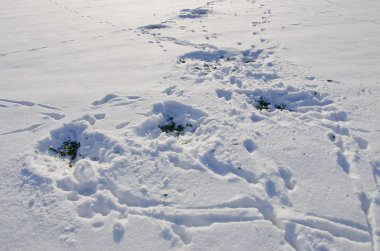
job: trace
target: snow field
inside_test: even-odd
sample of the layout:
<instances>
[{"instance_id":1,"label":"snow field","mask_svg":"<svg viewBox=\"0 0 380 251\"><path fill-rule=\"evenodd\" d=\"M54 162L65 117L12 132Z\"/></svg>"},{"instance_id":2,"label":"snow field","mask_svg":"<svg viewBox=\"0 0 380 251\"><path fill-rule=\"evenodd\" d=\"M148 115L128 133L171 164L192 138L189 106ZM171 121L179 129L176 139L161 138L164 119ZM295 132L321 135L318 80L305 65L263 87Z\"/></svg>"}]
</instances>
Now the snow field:
<instances>
[{"instance_id":1,"label":"snow field","mask_svg":"<svg viewBox=\"0 0 380 251\"><path fill-rule=\"evenodd\" d=\"M372 143L351 127L351 113L342 108L336 96L329 94L328 84L335 83L331 78L315 76L310 72L279 57L280 47L269 31L273 10L263 1L172 1L152 3L131 1L83 2L50 0L37 2L56 16L68 15L74 20L61 29L76 39L59 41L53 32L49 45L39 46L33 41L30 49L21 43L11 44L5 41L1 45L5 79L20 85L21 76L13 77L14 64L26 57L27 69L23 69L23 75L38 79L33 71L46 73L48 77L35 85L41 87L52 79L61 79L65 83L75 78L83 80L83 85L73 84L51 86L41 93L33 87L26 87L26 93L15 99L0 97L0 106L9 122L2 124L0 134L11 147L3 152L16 152L22 136L31 141L22 155L3 162L19 169L17 175L10 175L16 182L17 199L23 206L18 212L36 219L25 220L38 235L37 240L47 242L36 248L75 249L129 248L133 250L249 250L253 247L257 250L377 250L379 246L379 160L367 157ZM65 140L80 142L79 154L71 168L67 159L56 156L48 147L58 148ZM75 60L64 55L62 61L52 60L53 67L43 60L65 53L97 56ZM183 127L183 133L163 133L162 126L174 123ZM25 244L1 238L1 242L9 249L25 249ZM83 37L70 33L69 24L83 29ZM14 5L3 11L13 23L13 9L22 5ZM22 56L33 53L47 53L40 56ZM9 96L15 97L18 93L9 91ZM43 62L39 66L33 67L34 62ZM56 91L66 94L58 98ZM129 39L128 47L121 43ZM26 8L17 13L27 13ZM125 51L131 53L124 59ZM23 224L15 221L18 228Z\"/></svg>"}]
</instances>

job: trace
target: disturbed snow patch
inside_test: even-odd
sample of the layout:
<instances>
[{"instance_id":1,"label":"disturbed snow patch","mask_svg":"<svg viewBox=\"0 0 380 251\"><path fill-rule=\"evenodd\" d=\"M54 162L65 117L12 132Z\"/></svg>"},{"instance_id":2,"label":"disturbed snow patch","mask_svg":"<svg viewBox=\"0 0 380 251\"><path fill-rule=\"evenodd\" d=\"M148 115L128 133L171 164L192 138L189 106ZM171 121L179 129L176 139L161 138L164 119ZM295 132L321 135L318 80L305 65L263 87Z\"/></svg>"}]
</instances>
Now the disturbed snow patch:
<instances>
[{"instance_id":1,"label":"disturbed snow patch","mask_svg":"<svg viewBox=\"0 0 380 251\"><path fill-rule=\"evenodd\" d=\"M81 145L78 150L78 154L76 159L84 158L102 163L109 162L114 158L123 154L124 150L122 146L112 139L100 132L92 130L89 126L88 122L80 121L63 125L63 127L56 129L51 132L49 137L40 141L37 148L41 154L43 154L51 158L57 158L55 152L51 150L52 148L57 149L65 142L69 141L73 142L77 142Z\"/></svg>"},{"instance_id":2,"label":"disturbed snow patch","mask_svg":"<svg viewBox=\"0 0 380 251\"><path fill-rule=\"evenodd\" d=\"M305 113L309 111L316 111L320 112L323 108L333 103L332 101L326 98L328 95L312 91L301 90L291 86L286 87L278 88L267 88L257 89L252 91L244 90L238 90L237 93L245 94L248 98L248 102L252 103L257 109L262 110L268 110L270 111L276 109L292 111L301 113Z\"/></svg>"},{"instance_id":3,"label":"disturbed snow patch","mask_svg":"<svg viewBox=\"0 0 380 251\"><path fill-rule=\"evenodd\" d=\"M195 132L204 120L206 118L206 114L200 110L191 107L180 103L175 101L164 101L166 102L154 104L151 112L149 118L141 124L136 128L137 135L144 136L149 135L154 138L159 136L163 132L177 136Z\"/></svg>"}]
</instances>

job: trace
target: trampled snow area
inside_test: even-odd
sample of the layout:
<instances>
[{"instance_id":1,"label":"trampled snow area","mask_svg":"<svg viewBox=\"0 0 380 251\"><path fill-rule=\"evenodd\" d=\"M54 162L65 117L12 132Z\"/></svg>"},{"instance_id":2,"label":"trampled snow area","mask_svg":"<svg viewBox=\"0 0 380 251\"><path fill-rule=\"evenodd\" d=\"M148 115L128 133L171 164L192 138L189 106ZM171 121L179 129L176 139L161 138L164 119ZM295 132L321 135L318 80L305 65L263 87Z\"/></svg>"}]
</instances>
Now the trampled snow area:
<instances>
[{"instance_id":1,"label":"trampled snow area","mask_svg":"<svg viewBox=\"0 0 380 251\"><path fill-rule=\"evenodd\" d=\"M1 250L370 250L380 250L380 103L380 2L376 0L301 0L286 1L264 0L122 0L1 0L0 7L0 245ZM81 144L74 158L59 156L63 145Z\"/></svg>"}]
</instances>

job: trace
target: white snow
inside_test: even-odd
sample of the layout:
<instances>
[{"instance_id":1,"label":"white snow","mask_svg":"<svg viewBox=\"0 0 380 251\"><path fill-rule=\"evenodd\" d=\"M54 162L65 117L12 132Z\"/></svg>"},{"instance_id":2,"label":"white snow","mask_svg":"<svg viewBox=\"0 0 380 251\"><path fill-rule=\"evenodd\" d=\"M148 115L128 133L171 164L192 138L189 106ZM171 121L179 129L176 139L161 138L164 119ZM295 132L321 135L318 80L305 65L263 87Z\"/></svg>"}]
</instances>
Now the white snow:
<instances>
[{"instance_id":1,"label":"white snow","mask_svg":"<svg viewBox=\"0 0 380 251\"><path fill-rule=\"evenodd\" d=\"M212 0L99 1L47 0L2 0L0 4L0 154L0 250L345 250L380 250L380 118L378 97L380 93L380 2L373 0L286 1L262 0ZM81 143L76 158L60 157L55 151L68 141Z\"/></svg>"}]
</instances>

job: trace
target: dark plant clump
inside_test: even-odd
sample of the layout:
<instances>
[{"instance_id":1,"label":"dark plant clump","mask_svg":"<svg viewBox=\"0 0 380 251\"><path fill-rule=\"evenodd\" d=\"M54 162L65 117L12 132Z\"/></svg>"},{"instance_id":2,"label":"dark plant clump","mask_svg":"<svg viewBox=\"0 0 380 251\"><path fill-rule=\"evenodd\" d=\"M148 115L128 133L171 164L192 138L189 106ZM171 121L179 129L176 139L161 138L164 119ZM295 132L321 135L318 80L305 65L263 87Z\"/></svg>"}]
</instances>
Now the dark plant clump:
<instances>
[{"instance_id":1,"label":"dark plant clump","mask_svg":"<svg viewBox=\"0 0 380 251\"><path fill-rule=\"evenodd\" d=\"M168 134L173 134L177 136L185 134L184 133L185 129L193 126L190 124L183 125L181 124L177 124L174 122L174 118L170 117L169 117L167 122L169 123L159 126L160 130Z\"/></svg>"},{"instance_id":2,"label":"dark plant clump","mask_svg":"<svg viewBox=\"0 0 380 251\"><path fill-rule=\"evenodd\" d=\"M267 110L269 107L270 103L266 101L266 100L261 97L259 101L258 102L258 106L257 104L256 108L262 111L263 110Z\"/></svg>"},{"instance_id":3,"label":"dark plant clump","mask_svg":"<svg viewBox=\"0 0 380 251\"><path fill-rule=\"evenodd\" d=\"M283 104L277 105L276 103L275 108L281 110L282 111L287 109L285 105Z\"/></svg>"},{"instance_id":4,"label":"dark plant clump","mask_svg":"<svg viewBox=\"0 0 380 251\"><path fill-rule=\"evenodd\" d=\"M80 147L80 142L73 141L69 140L68 140L64 142L63 143L59 148L54 148L51 146L49 147L49 151L50 150L57 154L61 157L69 157L70 161L70 166L72 166L72 164L76 158L78 154L78 150Z\"/></svg>"},{"instance_id":5,"label":"dark plant clump","mask_svg":"<svg viewBox=\"0 0 380 251\"><path fill-rule=\"evenodd\" d=\"M263 110L267 110L269 109L269 105L273 105L276 109L278 109L282 111L284 110L288 110L286 106L283 104L272 104L267 101L263 98L261 97L259 101L258 102L258 106L257 104L256 108L262 111Z\"/></svg>"}]
</instances>

